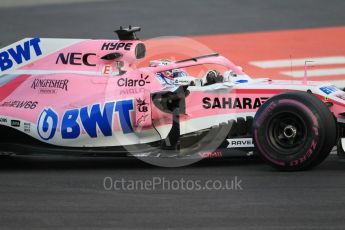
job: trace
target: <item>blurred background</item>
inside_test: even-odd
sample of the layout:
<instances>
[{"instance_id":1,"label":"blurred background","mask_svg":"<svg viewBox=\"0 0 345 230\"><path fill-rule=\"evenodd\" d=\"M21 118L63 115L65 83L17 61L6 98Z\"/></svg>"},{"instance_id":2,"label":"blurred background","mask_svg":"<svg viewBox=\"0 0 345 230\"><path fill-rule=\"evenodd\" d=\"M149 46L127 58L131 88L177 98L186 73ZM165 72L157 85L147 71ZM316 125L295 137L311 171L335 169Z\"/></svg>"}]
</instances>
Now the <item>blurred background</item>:
<instances>
[{"instance_id":1,"label":"blurred background","mask_svg":"<svg viewBox=\"0 0 345 230\"><path fill-rule=\"evenodd\" d=\"M345 0L291 0L287 1L267 0L263 1L251 0L219 0L215 1L201 0L197 1L179 0L170 1L152 0L115 0L111 1L99 0L0 0L0 19L1 27L0 46L5 46L25 37L46 37L111 39L116 37L113 31L121 25L137 25L143 27L139 37L145 39L163 36L188 36L201 42L215 51L220 53L244 68L247 73L255 77L269 77L277 79L291 79L298 80L303 77L304 64L306 60L313 61L308 69L309 80L332 81L340 87L345 87Z\"/></svg>"},{"instance_id":2,"label":"blurred background","mask_svg":"<svg viewBox=\"0 0 345 230\"><path fill-rule=\"evenodd\" d=\"M0 229L187 229L344 229L344 219L345 207L344 162L340 162L336 155L332 154L325 162L312 171L287 173L276 171L258 159L210 159L190 166L170 169L155 167L138 160L127 159L54 157L48 158L13 157L0 160ZM163 36L187 36L220 53L244 68L247 73L253 76L281 79L302 79L305 60L314 60L308 71L311 80L323 80L332 81L340 87L345 87L345 0L183 0L112 0L0 0L0 48L26 37L117 39L113 31L121 25L141 25L140 38L147 39ZM159 189L152 191L105 191L102 181L105 177L148 180L158 176L170 180L227 180L236 176L243 181L243 191L166 191Z\"/></svg>"}]
</instances>

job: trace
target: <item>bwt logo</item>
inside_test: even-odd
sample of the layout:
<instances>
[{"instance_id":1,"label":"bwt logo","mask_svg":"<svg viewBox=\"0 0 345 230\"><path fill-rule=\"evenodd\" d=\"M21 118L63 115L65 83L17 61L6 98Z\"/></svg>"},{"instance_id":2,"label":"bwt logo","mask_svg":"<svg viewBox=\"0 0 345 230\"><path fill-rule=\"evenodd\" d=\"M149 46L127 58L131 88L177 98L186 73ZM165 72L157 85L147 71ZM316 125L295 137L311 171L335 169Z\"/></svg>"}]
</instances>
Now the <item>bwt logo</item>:
<instances>
[{"instance_id":1,"label":"bwt logo","mask_svg":"<svg viewBox=\"0 0 345 230\"><path fill-rule=\"evenodd\" d=\"M323 92L328 95L338 91L340 90L336 87L337 86L331 85L328 86L320 87L320 90Z\"/></svg>"},{"instance_id":2,"label":"bwt logo","mask_svg":"<svg viewBox=\"0 0 345 230\"><path fill-rule=\"evenodd\" d=\"M114 112L118 114L119 121L123 134L133 133L133 129L130 116L130 111L134 110L133 100L121 100L123 101L109 102L105 103L102 109L100 104L95 104L90 107L88 106L76 109L72 109L65 111L61 121L60 128L62 139L75 139L79 137L82 129L83 128L88 135L92 138L97 138L98 134L97 127L104 136L112 136L112 132ZM37 131L40 137L44 140L49 140L54 137L58 128L59 118L57 113L50 108L42 110L37 123Z\"/></svg>"},{"instance_id":3,"label":"bwt logo","mask_svg":"<svg viewBox=\"0 0 345 230\"><path fill-rule=\"evenodd\" d=\"M42 52L39 44L41 39L37 38L33 38L25 42L14 47L12 47L7 50L0 52L0 69L1 71L5 71L13 67L14 64L21 64L25 61L29 61L33 56L33 52L36 57L42 55Z\"/></svg>"}]
</instances>

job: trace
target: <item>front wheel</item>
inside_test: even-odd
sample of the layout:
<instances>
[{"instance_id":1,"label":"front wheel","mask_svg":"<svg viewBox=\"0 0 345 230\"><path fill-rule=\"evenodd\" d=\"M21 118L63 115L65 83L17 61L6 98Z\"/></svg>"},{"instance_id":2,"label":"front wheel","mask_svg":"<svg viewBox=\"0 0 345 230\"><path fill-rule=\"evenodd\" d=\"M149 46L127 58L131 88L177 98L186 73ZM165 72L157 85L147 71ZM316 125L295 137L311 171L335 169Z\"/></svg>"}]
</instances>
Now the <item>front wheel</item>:
<instances>
[{"instance_id":1,"label":"front wheel","mask_svg":"<svg viewBox=\"0 0 345 230\"><path fill-rule=\"evenodd\" d=\"M253 137L255 145L263 159L276 168L280 170L290 171L307 169L315 166L322 162L327 157L334 146L337 138L336 123L332 113L321 101L310 93L293 91L283 93L275 96L266 101L258 111L254 119L253 126Z\"/></svg>"}]
</instances>

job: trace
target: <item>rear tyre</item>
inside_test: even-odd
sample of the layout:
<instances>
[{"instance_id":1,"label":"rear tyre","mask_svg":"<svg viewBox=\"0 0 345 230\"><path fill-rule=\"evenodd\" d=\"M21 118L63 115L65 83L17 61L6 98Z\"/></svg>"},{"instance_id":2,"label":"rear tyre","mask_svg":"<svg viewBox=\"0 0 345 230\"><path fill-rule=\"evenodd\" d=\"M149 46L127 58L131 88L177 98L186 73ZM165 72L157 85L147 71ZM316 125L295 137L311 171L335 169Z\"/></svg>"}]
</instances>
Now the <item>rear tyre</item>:
<instances>
[{"instance_id":1,"label":"rear tyre","mask_svg":"<svg viewBox=\"0 0 345 230\"><path fill-rule=\"evenodd\" d=\"M329 109L317 98L310 93L293 91L280 94L272 97L262 105L256 114L253 124L253 137L255 145L261 157L271 165L280 170L289 171L309 169L321 163L329 154L336 143L337 135L335 119Z\"/></svg>"}]
</instances>

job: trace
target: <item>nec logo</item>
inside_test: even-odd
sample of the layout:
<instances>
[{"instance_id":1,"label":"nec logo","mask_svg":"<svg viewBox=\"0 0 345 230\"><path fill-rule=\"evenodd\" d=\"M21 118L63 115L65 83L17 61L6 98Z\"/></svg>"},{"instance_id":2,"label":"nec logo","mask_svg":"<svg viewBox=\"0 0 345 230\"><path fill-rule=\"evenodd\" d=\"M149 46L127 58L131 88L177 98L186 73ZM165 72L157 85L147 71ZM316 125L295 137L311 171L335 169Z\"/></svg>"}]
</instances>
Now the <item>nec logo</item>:
<instances>
[{"instance_id":1,"label":"nec logo","mask_svg":"<svg viewBox=\"0 0 345 230\"><path fill-rule=\"evenodd\" d=\"M25 61L28 61L34 57L34 55L37 57L43 54L42 53L39 43L40 43L40 39L38 38L34 38L27 41L26 41L22 44L17 45L14 47L12 47L7 50L0 52L0 68L1 72L9 69L13 67L14 64L21 64Z\"/></svg>"},{"instance_id":2,"label":"nec logo","mask_svg":"<svg viewBox=\"0 0 345 230\"><path fill-rule=\"evenodd\" d=\"M85 54L73 52L71 53L67 53L67 55L63 54L65 53L60 53L57 58L56 63L57 64L61 63L65 65L69 64L72 65L79 65L92 66L96 66L96 64L95 63L91 63L89 59L93 56L95 57L97 55L94 53L87 53Z\"/></svg>"}]
</instances>

